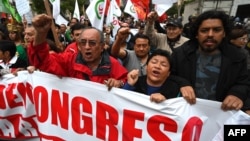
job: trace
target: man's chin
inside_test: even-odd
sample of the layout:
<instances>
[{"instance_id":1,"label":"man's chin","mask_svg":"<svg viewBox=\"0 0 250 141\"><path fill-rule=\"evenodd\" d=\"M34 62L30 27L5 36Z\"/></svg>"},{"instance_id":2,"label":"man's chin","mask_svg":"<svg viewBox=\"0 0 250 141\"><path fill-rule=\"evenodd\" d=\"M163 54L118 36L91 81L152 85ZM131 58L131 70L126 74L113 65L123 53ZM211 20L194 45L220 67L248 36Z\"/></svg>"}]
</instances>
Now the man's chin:
<instances>
[{"instance_id":1,"label":"man's chin","mask_svg":"<svg viewBox=\"0 0 250 141\"><path fill-rule=\"evenodd\" d=\"M211 53L217 50L217 47L215 45L211 46L208 46L203 44L203 46L200 46L201 51L208 53Z\"/></svg>"}]
</instances>

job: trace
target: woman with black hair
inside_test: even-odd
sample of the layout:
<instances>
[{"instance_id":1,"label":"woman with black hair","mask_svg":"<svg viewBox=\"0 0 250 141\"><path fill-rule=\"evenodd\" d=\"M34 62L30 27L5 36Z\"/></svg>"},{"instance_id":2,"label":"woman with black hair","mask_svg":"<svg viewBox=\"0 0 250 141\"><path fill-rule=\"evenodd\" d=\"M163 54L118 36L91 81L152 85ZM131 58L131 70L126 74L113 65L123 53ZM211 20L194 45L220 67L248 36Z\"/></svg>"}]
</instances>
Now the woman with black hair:
<instances>
[{"instance_id":1,"label":"woman with black hair","mask_svg":"<svg viewBox=\"0 0 250 141\"><path fill-rule=\"evenodd\" d=\"M163 102L165 100L170 98L174 98L178 97L182 95L180 92L180 87L175 79L179 79L177 78L179 77L171 75L170 76L172 63L170 54L167 50L157 49L148 57L146 70L147 74L142 76L139 76L139 70L137 69L130 71L127 76L127 82L124 86L123 88L129 90L134 91L145 94L150 96L150 100L157 103ZM195 95L188 95L190 96L183 95L183 96L188 102L192 104L195 103L194 98L195 100Z\"/></svg>"},{"instance_id":2,"label":"woman with black hair","mask_svg":"<svg viewBox=\"0 0 250 141\"><path fill-rule=\"evenodd\" d=\"M0 40L0 76L11 73L16 74L17 72L18 71L26 69L27 65L27 63L26 61L19 58L16 54L16 46L14 42L6 40L2 40L1 42Z\"/></svg>"}]
</instances>

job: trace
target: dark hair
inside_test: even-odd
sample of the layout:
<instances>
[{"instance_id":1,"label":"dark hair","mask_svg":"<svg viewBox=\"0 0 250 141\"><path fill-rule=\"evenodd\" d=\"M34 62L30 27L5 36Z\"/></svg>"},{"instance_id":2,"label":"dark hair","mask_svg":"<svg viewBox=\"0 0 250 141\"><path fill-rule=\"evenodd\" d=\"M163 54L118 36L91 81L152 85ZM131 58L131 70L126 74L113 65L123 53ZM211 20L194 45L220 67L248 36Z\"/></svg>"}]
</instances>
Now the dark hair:
<instances>
[{"instance_id":1,"label":"dark hair","mask_svg":"<svg viewBox=\"0 0 250 141\"><path fill-rule=\"evenodd\" d=\"M62 51L56 46L55 42L49 39L46 39L47 42L49 46L49 50L52 51L57 52L55 53L59 53Z\"/></svg>"},{"instance_id":2,"label":"dark hair","mask_svg":"<svg viewBox=\"0 0 250 141\"><path fill-rule=\"evenodd\" d=\"M74 24L70 29L71 30L71 34L73 34L75 30L85 29L84 28L86 27L84 25L78 22L79 23Z\"/></svg>"},{"instance_id":3,"label":"dark hair","mask_svg":"<svg viewBox=\"0 0 250 141\"><path fill-rule=\"evenodd\" d=\"M3 53L7 51L11 52L10 53L11 58L15 56L16 52L16 46L14 42L12 41L5 40L1 40L0 43L0 49Z\"/></svg>"},{"instance_id":4,"label":"dark hair","mask_svg":"<svg viewBox=\"0 0 250 141\"><path fill-rule=\"evenodd\" d=\"M136 33L138 34L135 34L134 39L134 43L138 38L147 39L148 41L149 46L150 44L150 39L147 35L140 33Z\"/></svg>"},{"instance_id":5,"label":"dark hair","mask_svg":"<svg viewBox=\"0 0 250 141\"><path fill-rule=\"evenodd\" d=\"M71 23L72 20L76 20L77 24L79 21L77 18L73 17L70 21Z\"/></svg>"},{"instance_id":6,"label":"dark hair","mask_svg":"<svg viewBox=\"0 0 250 141\"><path fill-rule=\"evenodd\" d=\"M152 55L151 53L147 60L147 64L146 62L147 65L149 61L155 56L160 55L158 56L163 56L169 61L170 67L170 71L172 67L172 61L170 53L168 51L161 49L156 49L156 50L152 52Z\"/></svg>"},{"instance_id":7,"label":"dark hair","mask_svg":"<svg viewBox=\"0 0 250 141\"><path fill-rule=\"evenodd\" d=\"M56 26L59 30L61 28L60 25L55 23L55 28Z\"/></svg>"},{"instance_id":8,"label":"dark hair","mask_svg":"<svg viewBox=\"0 0 250 141\"><path fill-rule=\"evenodd\" d=\"M244 35L248 34L247 30L243 28L233 28L230 33L228 37L229 40L236 39L243 36Z\"/></svg>"},{"instance_id":9,"label":"dark hair","mask_svg":"<svg viewBox=\"0 0 250 141\"><path fill-rule=\"evenodd\" d=\"M217 19L221 20L222 23L224 28L225 34L226 36L229 35L230 31L230 27L231 25L229 19L229 15L227 15L224 11L212 10L208 10L210 11L206 11L199 15L195 21L191 29L191 34L190 39L196 39L196 38L198 31L199 28L203 21L209 19Z\"/></svg>"},{"instance_id":10,"label":"dark hair","mask_svg":"<svg viewBox=\"0 0 250 141\"><path fill-rule=\"evenodd\" d=\"M2 39L3 40L7 40L7 39L4 33L0 30L0 38L1 36L0 41Z\"/></svg>"}]
</instances>

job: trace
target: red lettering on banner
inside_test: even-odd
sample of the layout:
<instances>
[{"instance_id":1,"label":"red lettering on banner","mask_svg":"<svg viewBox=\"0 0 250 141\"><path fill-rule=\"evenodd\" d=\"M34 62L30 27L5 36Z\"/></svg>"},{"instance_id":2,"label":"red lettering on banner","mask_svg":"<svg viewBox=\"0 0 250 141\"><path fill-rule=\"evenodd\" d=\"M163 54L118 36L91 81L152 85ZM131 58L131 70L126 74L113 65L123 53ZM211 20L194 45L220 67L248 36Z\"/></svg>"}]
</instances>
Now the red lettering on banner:
<instances>
[{"instance_id":1,"label":"red lettering on banner","mask_svg":"<svg viewBox=\"0 0 250 141\"><path fill-rule=\"evenodd\" d=\"M91 116L92 118L92 107L91 102L86 99L82 97L74 97L72 100L71 108L72 114L72 127L74 131L80 134L84 134L85 133L89 135L93 135L93 122ZM86 113L91 115L85 116L83 114L83 113ZM82 126L83 124L83 128Z\"/></svg>"},{"instance_id":2,"label":"red lettering on banner","mask_svg":"<svg viewBox=\"0 0 250 141\"><path fill-rule=\"evenodd\" d=\"M198 117L194 117L190 118L183 129L182 136L182 141L199 141L200 136L201 132L201 131L203 124L202 120ZM195 133L192 132L196 131L195 132ZM191 138L194 137L194 139Z\"/></svg>"},{"instance_id":3,"label":"red lettering on banner","mask_svg":"<svg viewBox=\"0 0 250 141\"><path fill-rule=\"evenodd\" d=\"M140 138L142 137L142 129L135 128L136 119L137 120L144 121L144 113L140 112L133 111L129 110L124 110L124 116L122 130L123 131L122 138L123 141L130 141L134 140L135 137Z\"/></svg>"},{"instance_id":4,"label":"red lettering on banner","mask_svg":"<svg viewBox=\"0 0 250 141\"><path fill-rule=\"evenodd\" d=\"M1 100L0 105L0 109L6 109L6 104L4 98L4 92L3 94L5 86L6 85L0 85L0 102Z\"/></svg>"},{"instance_id":5,"label":"red lettering on banner","mask_svg":"<svg viewBox=\"0 0 250 141\"><path fill-rule=\"evenodd\" d=\"M6 109L8 103L9 108L12 108L21 107L27 104L26 94L32 103L33 102L32 89L31 85L27 83L26 85L23 83L11 83L7 85L0 85L0 109Z\"/></svg>"},{"instance_id":6,"label":"red lettering on banner","mask_svg":"<svg viewBox=\"0 0 250 141\"><path fill-rule=\"evenodd\" d=\"M1 120L0 121L0 127L1 127L0 131L1 129L0 136L10 137L14 138L12 137L16 137L15 134L15 127L13 127L17 124L12 124L9 120L5 119Z\"/></svg>"},{"instance_id":7,"label":"red lettering on banner","mask_svg":"<svg viewBox=\"0 0 250 141\"><path fill-rule=\"evenodd\" d=\"M27 119L27 121L23 120L20 119L19 128L19 130L21 126L20 134L21 133L24 135L28 133L30 134L26 135L30 137L34 136L32 137L38 136L37 130L36 125L33 120L34 119L31 118Z\"/></svg>"},{"instance_id":8,"label":"red lettering on banner","mask_svg":"<svg viewBox=\"0 0 250 141\"><path fill-rule=\"evenodd\" d=\"M133 140L136 138L142 139L144 134L148 134L153 140L158 141L164 140L165 141L171 141L170 137L165 133L167 132L177 133L178 125L175 120L163 115L153 115L146 121L145 117L145 113L141 112L124 109L123 114L120 114L118 110L110 105L103 103L99 101L96 101L96 115L95 120L93 117L93 109L91 101L83 97L79 96L73 97L70 102L69 93L62 92L62 93L58 90L53 89L51 93L47 91L45 87L38 86L34 88L34 98L35 108L37 112L37 118L39 122L47 122L50 113L51 115L51 123L55 125L61 125L62 128L68 130L71 125L73 130L73 131L79 134L87 134L93 136L94 131L93 127L96 126L96 137L102 140L119 140L119 136L122 141ZM187 122L183 129L182 134L182 141L198 141L200 137L201 131L203 124L202 120L197 117L191 117ZM136 128L137 122L147 125L147 130L142 130L145 128ZM122 133L119 132L118 127L122 126ZM119 118L121 119L122 125L118 125ZM70 125L69 121L70 116L73 118ZM26 87L20 85L20 90ZM96 121L96 125L93 125L94 121L92 120ZM51 101L49 101L49 96L51 97ZM4 88L0 86L0 89L4 89ZM69 111L71 107L71 114ZM49 108L51 104L51 110Z\"/></svg>"},{"instance_id":9,"label":"red lettering on banner","mask_svg":"<svg viewBox=\"0 0 250 141\"><path fill-rule=\"evenodd\" d=\"M23 102L21 101L20 100L20 95L18 95L14 94L14 91L16 87L16 83L10 83L12 84L8 84L8 86L5 91L6 91L6 97L10 108L18 107L19 106L23 106Z\"/></svg>"},{"instance_id":10,"label":"red lettering on banner","mask_svg":"<svg viewBox=\"0 0 250 141\"><path fill-rule=\"evenodd\" d=\"M103 140L106 140L105 136L107 131L106 132L106 127L108 127L108 140L110 140L114 141L118 140L118 131L117 127L116 127L118 123L119 115L118 111L113 107L104 103L98 102L97 100L97 106L96 113L97 119L96 117L97 134L97 138L99 138Z\"/></svg>"},{"instance_id":11,"label":"red lettering on banner","mask_svg":"<svg viewBox=\"0 0 250 141\"><path fill-rule=\"evenodd\" d=\"M159 115L155 115L155 116L150 117L148 121L147 128L148 131L150 136L156 141L160 141L162 140L166 141L170 141L172 140L168 138L168 136L161 131L159 127L160 127L161 124L164 124L164 130L167 131L176 133L177 132L177 128L178 126L176 122L174 120L164 116Z\"/></svg>"},{"instance_id":12,"label":"red lettering on banner","mask_svg":"<svg viewBox=\"0 0 250 141\"><path fill-rule=\"evenodd\" d=\"M37 130L36 126L32 117L24 119L19 115L14 115L16 116L12 116L5 118L7 119L0 119L0 135L1 137L10 138L27 137L34 137L38 136Z\"/></svg>"},{"instance_id":13,"label":"red lettering on banner","mask_svg":"<svg viewBox=\"0 0 250 141\"><path fill-rule=\"evenodd\" d=\"M17 88L18 91L23 98L25 100L23 100L26 106L26 94L33 105L34 104L33 100L32 85L31 85L28 83L27 82L25 86L24 83L18 83Z\"/></svg>"},{"instance_id":14,"label":"red lettering on banner","mask_svg":"<svg viewBox=\"0 0 250 141\"><path fill-rule=\"evenodd\" d=\"M35 108L37 112L37 119L41 122L45 122L48 118L49 110L48 97L48 93L46 89L47 88L45 88L41 86L38 86L34 88L34 98Z\"/></svg>"},{"instance_id":15,"label":"red lettering on banner","mask_svg":"<svg viewBox=\"0 0 250 141\"><path fill-rule=\"evenodd\" d=\"M65 129L68 129L69 111L69 97L67 93L63 93L62 96L62 103L61 101L60 94L58 90L52 90L51 104L52 124L57 125L58 125L58 122L60 122L61 127Z\"/></svg>"}]
</instances>

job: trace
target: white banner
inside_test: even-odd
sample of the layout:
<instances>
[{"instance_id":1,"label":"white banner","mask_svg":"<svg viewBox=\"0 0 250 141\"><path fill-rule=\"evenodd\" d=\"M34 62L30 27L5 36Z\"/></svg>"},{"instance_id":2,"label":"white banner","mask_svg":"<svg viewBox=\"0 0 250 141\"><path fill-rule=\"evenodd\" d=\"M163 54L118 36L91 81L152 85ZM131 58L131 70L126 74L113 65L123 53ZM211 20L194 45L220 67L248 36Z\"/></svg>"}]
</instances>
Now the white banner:
<instances>
[{"instance_id":1,"label":"white banner","mask_svg":"<svg viewBox=\"0 0 250 141\"><path fill-rule=\"evenodd\" d=\"M149 96L117 88L113 88L109 92L106 86L101 84L72 78L62 78L41 72L35 72L31 75L26 72L19 72L18 77L4 76L0 83L0 100L4 102L0 102L0 130L4 133L0 138L9 137L15 138L34 137L38 136L44 140L92 140L90 141L109 140L117 141L120 140L130 140L139 141L158 140L189 141L193 140L210 141L214 138L223 126L224 121L228 124L238 123L241 120L234 117L236 114L243 115L247 118L249 124L250 120L249 116L240 111L224 111L220 109L221 103L213 101L198 99L196 104L192 105L188 104L183 98L176 98L167 100L161 103L154 103L149 100ZM234 120L230 120L233 116Z\"/></svg>"}]
</instances>

